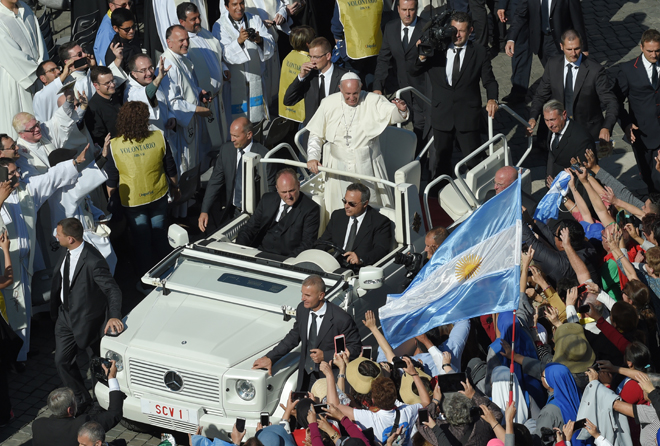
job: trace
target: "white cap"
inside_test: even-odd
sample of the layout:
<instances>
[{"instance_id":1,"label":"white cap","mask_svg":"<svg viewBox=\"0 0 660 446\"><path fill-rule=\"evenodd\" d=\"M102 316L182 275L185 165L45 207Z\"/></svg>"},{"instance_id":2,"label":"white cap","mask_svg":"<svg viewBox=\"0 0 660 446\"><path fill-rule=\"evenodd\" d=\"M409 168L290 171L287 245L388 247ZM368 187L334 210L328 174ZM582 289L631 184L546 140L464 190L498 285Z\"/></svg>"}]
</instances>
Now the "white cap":
<instances>
[{"instance_id":1,"label":"white cap","mask_svg":"<svg viewBox=\"0 0 660 446\"><path fill-rule=\"evenodd\" d=\"M358 75L352 72L348 72L342 76L341 81L342 82L348 80L356 80L360 81L360 79Z\"/></svg>"}]
</instances>

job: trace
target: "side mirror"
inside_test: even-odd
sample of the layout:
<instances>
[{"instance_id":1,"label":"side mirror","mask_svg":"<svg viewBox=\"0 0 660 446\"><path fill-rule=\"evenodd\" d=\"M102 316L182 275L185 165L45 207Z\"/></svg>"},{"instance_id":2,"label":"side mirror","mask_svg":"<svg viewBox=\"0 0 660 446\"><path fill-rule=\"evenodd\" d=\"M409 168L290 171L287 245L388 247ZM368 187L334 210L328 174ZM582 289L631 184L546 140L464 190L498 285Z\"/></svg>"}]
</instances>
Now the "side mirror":
<instances>
[{"instance_id":1,"label":"side mirror","mask_svg":"<svg viewBox=\"0 0 660 446\"><path fill-rule=\"evenodd\" d=\"M379 289L383 284L383 269L378 267L371 266L367 266L359 269L359 287L366 290Z\"/></svg>"},{"instance_id":2,"label":"side mirror","mask_svg":"<svg viewBox=\"0 0 660 446\"><path fill-rule=\"evenodd\" d=\"M187 231L182 227L176 224L169 225L168 234L168 240L171 247L176 249L178 247L187 245L189 242L189 237Z\"/></svg>"}]
</instances>

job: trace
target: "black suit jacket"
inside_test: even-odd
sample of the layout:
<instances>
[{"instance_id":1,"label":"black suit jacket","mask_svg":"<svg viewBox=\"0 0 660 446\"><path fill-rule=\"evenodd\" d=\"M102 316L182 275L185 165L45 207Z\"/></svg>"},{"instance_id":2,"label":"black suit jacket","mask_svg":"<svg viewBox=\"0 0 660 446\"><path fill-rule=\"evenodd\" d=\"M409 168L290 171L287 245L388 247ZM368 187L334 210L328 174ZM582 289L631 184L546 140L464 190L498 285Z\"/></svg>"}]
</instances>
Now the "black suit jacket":
<instances>
[{"instance_id":1,"label":"black suit jacket","mask_svg":"<svg viewBox=\"0 0 660 446\"><path fill-rule=\"evenodd\" d=\"M366 213L362 222L356 235L355 243L352 250L363 261L363 265L372 265L386 255L390 251L392 236L392 226L390 220L369 206L367 206ZM339 247L343 247L349 223L349 219L343 208L333 212L324 233L314 246L323 249L331 249L326 245L318 244L319 241L325 241L330 242Z\"/></svg>"},{"instance_id":2,"label":"black suit jacket","mask_svg":"<svg viewBox=\"0 0 660 446\"><path fill-rule=\"evenodd\" d=\"M575 29L581 37L582 51L588 52L587 35L581 8L580 0L553 0L551 5L550 18L551 35L558 49L562 33L569 29ZM540 53L542 40L541 5L541 0L520 0L507 35L508 40L517 41L520 34L528 23L530 48L535 55Z\"/></svg>"},{"instance_id":3,"label":"black suit jacket","mask_svg":"<svg viewBox=\"0 0 660 446\"><path fill-rule=\"evenodd\" d=\"M573 116L572 119L587 129L594 141L598 140L600 130L605 127L611 132L616 121L619 107L606 71L600 64L583 55L574 84ZM564 69L567 62L563 54L549 59L542 77L531 106L530 117L537 117L542 111L543 105L552 98L564 102ZM604 119L602 109L607 111Z\"/></svg>"},{"instance_id":4,"label":"black suit jacket","mask_svg":"<svg viewBox=\"0 0 660 446\"><path fill-rule=\"evenodd\" d=\"M82 425L89 421L95 421L101 424L106 432L116 426L122 418L123 414L122 408L125 395L120 391L111 391L109 394L109 406L107 411L102 411L94 415L84 414L78 417L57 418L53 416L38 418L34 421L32 426L33 438L32 442L33 446L50 446L56 444L60 446L78 446L77 435L78 431Z\"/></svg>"},{"instance_id":5,"label":"black suit jacket","mask_svg":"<svg viewBox=\"0 0 660 446\"><path fill-rule=\"evenodd\" d=\"M227 206L233 203L234 184L237 164L237 151L232 142L227 142L222 145L216 160L212 175L208 182L201 208L201 212L208 213L216 199L220 194L224 185L225 188L225 205ZM270 192L275 191L275 182L276 166L273 164L267 164L267 180ZM267 155L268 149L260 143L253 142L250 151L263 156Z\"/></svg>"},{"instance_id":6,"label":"black suit jacket","mask_svg":"<svg viewBox=\"0 0 660 446\"><path fill-rule=\"evenodd\" d=\"M305 99L305 119L302 125L306 125L319 107L318 95L319 97L319 82L318 78L319 70L312 70L301 82L297 76L286 91L282 102L286 106L293 106L301 100ZM339 91L339 85L341 77L349 71L335 64L330 81L330 95ZM326 78L324 82L329 82Z\"/></svg>"},{"instance_id":7,"label":"black suit jacket","mask_svg":"<svg viewBox=\"0 0 660 446\"><path fill-rule=\"evenodd\" d=\"M111 274L107 262L97 249L89 243L85 242L82 251L75 268L70 286L69 303L68 311L70 316L71 326L78 347L84 349L100 338L105 325L105 321L109 318L121 319L122 292ZM66 255L66 250L63 250L60 258L55 267L51 290L51 317L56 321L59 309L62 304L60 294L62 283L61 267Z\"/></svg>"},{"instance_id":8,"label":"black suit jacket","mask_svg":"<svg viewBox=\"0 0 660 446\"><path fill-rule=\"evenodd\" d=\"M629 124L636 124L640 128L636 132L636 138L640 139L648 150L658 149L660 145L660 92L651 86L650 80L642 60L644 56L640 55L636 58L621 65L616 79L615 92L620 102L619 115L621 127L625 129ZM628 98L628 111L624 106L624 100Z\"/></svg>"},{"instance_id":9,"label":"black suit jacket","mask_svg":"<svg viewBox=\"0 0 660 446\"><path fill-rule=\"evenodd\" d=\"M292 328L282 341L266 355L274 364L301 343L301 353L299 362L297 390L301 387L305 371L305 362L310 349L321 349L324 354L324 361L330 361L334 354L334 337L341 334L345 334L345 343L351 358L357 358L361 352L361 339L355 322L351 316L335 304L326 301L327 309L321 321L318 333L316 345L308 345L308 324L310 311L301 301L296 310L296 319Z\"/></svg>"},{"instance_id":10,"label":"black suit jacket","mask_svg":"<svg viewBox=\"0 0 660 446\"><path fill-rule=\"evenodd\" d=\"M556 150L549 150L548 155L546 175L554 177L564 169L571 166L570 158L579 156L582 160L586 159L586 150L591 149L596 154L595 142L591 135L581 125L574 121L567 121L568 127L561 138L558 146ZM548 148L550 146L553 133L549 131L548 140Z\"/></svg>"},{"instance_id":11,"label":"black suit jacket","mask_svg":"<svg viewBox=\"0 0 660 446\"><path fill-rule=\"evenodd\" d=\"M263 251L288 257L296 256L303 251L311 248L318 235L320 220L320 207L310 198L301 192L299 198L288 213L277 222L275 220L280 209L281 197L275 192L264 194L253 215L240 230L235 243L247 246L257 247Z\"/></svg>"},{"instance_id":12,"label":"black suit jacket","mask_svg":"<svg viewBox=\"0 0 660 446\"><path fill-rule=\"evenodd\" d=\"M417 51L415 61L408 69L411 76L419 76L428 71L432 85L432 128L442 131L451 131L454 127L460 132L478 131L480 127L482 108L481 93L479 83L480 79L486 91L488 99L498 100L498 85L493 73L490 59L485 48L481 45L468 42L466 46L464 59L462 63L458 80L455 86L451 86L447 83L446 72L447 57L445 52L440 52L423 62L419 60Z\"/></svg>"}]
</instances>

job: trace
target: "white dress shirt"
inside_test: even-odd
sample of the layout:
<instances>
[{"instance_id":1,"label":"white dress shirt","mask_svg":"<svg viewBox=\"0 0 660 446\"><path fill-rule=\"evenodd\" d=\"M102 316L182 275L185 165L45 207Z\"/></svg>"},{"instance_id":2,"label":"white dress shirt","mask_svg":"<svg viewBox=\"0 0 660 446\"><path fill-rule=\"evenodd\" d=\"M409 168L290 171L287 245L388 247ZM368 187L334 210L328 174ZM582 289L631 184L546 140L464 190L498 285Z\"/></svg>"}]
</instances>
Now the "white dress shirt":
<instances>
[{"instance_id":1,"label":"white dress shirt","mask_svg":"<svg viewBox=\"0 0 660 446\"><path fill-rule=\"evenodd\" d=\"M323 97L327 97L331 94L330 93L331 82L330 82L332 75L334 71L334 64L330 63L328 68L325 73L319 73L318 80L319 86L320 88L321 82L321 74L324 76L324 80L325 96Z\"/></svg>"},{"instance_id":2,"label":"white dress shirt","mask_svg":"<svg viewBox=\"0 0 660 446\"><path fill-rule=\"evenodd\" d=\"M237 159L236 164L236 168L238 169L240 165L241 157L241 151L240 149L236 149L236 154ZM252 147L253 143L251 140L250 142L246 147L242 149L243 153L243 154L248 153L250 152Z\"/></svg>"},{"instance_id":3,"label":"white dress shirt","mask_svg":"<svg viewBox=\"0 0 660 446\"><path fill-rule=\"evenodd\" d=\"M327 310L327 304L325 301L323 305L319 310L315 311L317 312L310 311L310 315L308 319L307 330L306 330L308 338L309 340L309 335L311 327L313 317L311 316L312 312L317 315L316 323L317 327L317 336L320 329L323 316L324 316Z\"/></svg>"},{"instance_id":4,"label":"white dress shirt","mask_svg":"<svg viewBox=\"0 0 660 446\"><path fill-rule=\"evenodd\" d=\"M571 120L567 119L564 128L557 134L558 133L553 133L550 143L550 150L552 150L552 145L554 141L555 138L559 138L559 142L563 136L567 128L570 123L570 121Z\"/></svg>"},{"instance_id":5,"label":"white dress shirt","mask_svg":"<svg viewBox=\"0 0 660 446\"><path fill-rule=\"evenodd\" d=\"M655 69L658 73L660 79L660 68L658 64L658 63L653 64L647 60L645 56L643 54L642 58L641 58L649 80L649 83L651 83L652 75L652 70Z\"/></svg>"},{"instance_id":6,"label":"white dress shirt","mask_svg":"<svg viewBox=\"0 0 660 446\"><path fill-rule=\"evenodd\" d=\"M414 31L417 21L417 16L410 25L407 26L402 23L404 22L401 22L401 30L400 35L401 39L400 39L403 43L404 35L404 29L408 28L408 38L409 42L411 41L411 37Z\"/></svg>"},{"instance_id":7,"label":"white dress shirt","mask_svg":"<svg viewBox=\"0 0 660 446\"><path fill-rule=\"evenodd\" d=\"M79 259L83 249L85 242L83 241L78 247L72 250L69 250L70 255L69 280L69 284L71 284L77 263ZM63 261L60 270L62 276L62 280L64 280L64 273L65 261ZM63 291L63 286L61 287L60 296L62 302L64 302Z\"/></svg>"},{"instance_id":8,"label":"white dress shirt","mask_svg":"<svg viewBox=\"0 0 660 446\"><path fill-rule=\"evenodd\" d=\"M576 79L578 74L578 71L582 61L582 54L581 54L576 62L571 62L565 59L563 73L563 85L566 86L566 79L568 71L568 64L570 63L573 65L572 70L572 86L574 91Z\"/></svg>"},{"instance_id":9,"label":"white dress shirt","mask_svg":"<svg viewBox=\"0 0 660 446\"><path fill-rule=\"evenodd\" d=\"M357 234L363 221L366 214L366 210L362 214L354 218L349 218L349 223L347 227L346 233L344 241L343 248L346 248L350 232L351 226L353 224L357 224L357 228L356 233Z\"/></svg>"},{"instance_id":10,"label":"white dress shirt","mask_svg":"<svg viewBox=\"0 0 660 446\"><path fill-rule=\"evenodd\" d=\"M289 206L283 201L282 199L279 207L278 214L276 220L276 222L279 222L283 216L283 212L285 208L286 210L287 215L291 210L292 208L290 205L288 208L285 206Z\"/></svg>"},{"instance_id":11,"label":"white dress shirt","mask_svg":"<svg viewBox=\"0 0 660 446\"><path fill-rule=\"evenodd\" d=\"M456 52L456 48L452 42L449 46L446 52L447 58L446 69L447 83L453 86L452 81L452 76L454 60ZM459 56L460 56L460 60L459 71L462 66L464 61L467 45L464 45L461 50Z\"/></svg>"}]
</instances>

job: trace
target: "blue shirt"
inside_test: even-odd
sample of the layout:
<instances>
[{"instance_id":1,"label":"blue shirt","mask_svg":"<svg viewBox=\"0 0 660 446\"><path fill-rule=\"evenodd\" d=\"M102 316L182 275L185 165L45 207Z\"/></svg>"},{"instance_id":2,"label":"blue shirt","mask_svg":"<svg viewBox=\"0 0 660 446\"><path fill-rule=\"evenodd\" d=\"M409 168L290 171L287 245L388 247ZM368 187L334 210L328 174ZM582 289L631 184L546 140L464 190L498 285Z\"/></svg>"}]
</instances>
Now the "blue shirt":
<instances>
[{"instance_id":1,"label":"blue shirt","mask_svg":"<svg viewBox=\"0 0 660 446\"><path fill-rule=\"evenodd\" d=\"M96 61L99 66L105 66L105 58L108 47L109 48L110 44L116 33L111 25L110 10L104 17L97 32L96 38L93 50Z\"/></svg>"}]
</instances>

